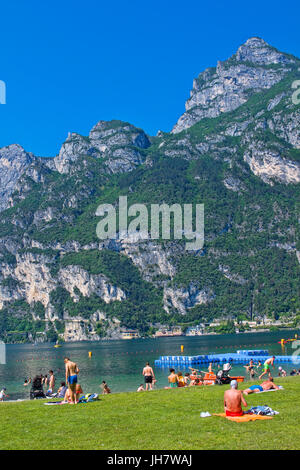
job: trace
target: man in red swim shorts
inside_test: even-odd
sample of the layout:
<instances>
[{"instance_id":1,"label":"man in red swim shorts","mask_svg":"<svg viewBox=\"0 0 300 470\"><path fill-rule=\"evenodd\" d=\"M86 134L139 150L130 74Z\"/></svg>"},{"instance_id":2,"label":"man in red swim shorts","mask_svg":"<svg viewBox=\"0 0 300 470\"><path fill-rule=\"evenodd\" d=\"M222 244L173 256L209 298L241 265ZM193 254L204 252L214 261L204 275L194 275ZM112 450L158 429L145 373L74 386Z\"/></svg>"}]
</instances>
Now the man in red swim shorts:
<instances>
[{"instance_id":1,"label":"man in red swim shorts","mask_svg":"<svg viewBox=\"0 0 300 470\"><path fill-rule=\"evenodd\" d=\"M230 383L230 389L224 392L224 408L226 416L230 416L233 417L238 416L242 416L244 413L242 409L242 403L247 408L247 403L244 398L242 392L238 390L238 384L236 380L232 380Z\"/></svg>"}]
</instances>

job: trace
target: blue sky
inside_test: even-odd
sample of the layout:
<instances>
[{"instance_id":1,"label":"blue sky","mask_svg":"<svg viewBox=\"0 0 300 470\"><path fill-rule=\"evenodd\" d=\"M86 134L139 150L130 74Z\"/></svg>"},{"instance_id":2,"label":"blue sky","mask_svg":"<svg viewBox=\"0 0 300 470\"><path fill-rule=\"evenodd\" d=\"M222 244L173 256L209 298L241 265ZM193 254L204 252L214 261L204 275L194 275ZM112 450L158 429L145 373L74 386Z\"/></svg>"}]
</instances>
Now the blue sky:
<instances>
[{"instance_id":1,"label":"blue sky","mask_svg":"<svg viewBox=\"0 0 300 470\"><path fill-rule=\"evenodd\" d=\"M132 123L154 136L159 128L168 132L184 110L184 104L189 95L193 78L207 67L215 65L217 60L224 60L234 53L240 44L252 36L260 36L279 49L300 56L299 30L300 26L300 9L299 2L287 0L283 2L254 0L250 2L217 0L213 2L193 1L157 1L145 2L133 0L127 2L118 0L107 2L99 0L42 2L34 0L2 2L0 13L0 80L5 81L7 88L7 105L0 105L0 147L17 142L37 155L48 156L56 155L69 130L87 135L91 127L99 120L121 119Z\"/></svg>"}]
</instances>

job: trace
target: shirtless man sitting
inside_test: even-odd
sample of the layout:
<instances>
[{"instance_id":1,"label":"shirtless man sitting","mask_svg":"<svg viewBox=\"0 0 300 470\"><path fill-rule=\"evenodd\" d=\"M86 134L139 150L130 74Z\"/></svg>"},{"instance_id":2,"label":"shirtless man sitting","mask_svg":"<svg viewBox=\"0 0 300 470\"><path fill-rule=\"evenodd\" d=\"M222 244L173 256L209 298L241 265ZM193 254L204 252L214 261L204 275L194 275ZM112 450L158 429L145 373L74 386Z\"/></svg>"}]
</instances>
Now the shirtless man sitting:
<instances>
[{"instance_id":1,"label":"shirtless man sitting","mask_svg":"<svg viewBox=\"0 0 300 470\"><path fill-rule=\"evenodd\" d=\"M273 378L269 376L268 380L267 380L260 385L254 385L244 391L243 393L246 395L257 392L260 392L273 389L277 390L280 388L273 382Z\"/></svg>"},{"instance_id":2,"label":"shirtless man sitting","mask_svg":"<svg viewBox=\"0 0 300 470\"><path fill-rule=\"evenodd\" d=\"M241 391L238 390L238 384L236 380L232 380L230 383L231 388L224 393L224 408L226 416L236 417L237 416L242 416L244 413L242 409L242 403L247 408L247 403L244 398Z\"/></svg>"},{"instance_id":3,"label":"shirtless man sitting","mask_svg":"<svg viewBox=\"0 0 300 470\"><path fill-rule=\"evenodd\" d=\"M173 368L171 368L170 371L170 375L168 377L169 386L172 388L173 388L177 387L178 383L178 377Z\"/></svg>"},{"instance_id":4,"label":"shirtless man sitting","mask_svg":"<svg viewBox=\"0 0 300 470\"><path fill-rule=\"evenodd\" d=\"M68 383L69 390L70 392L71 404L77 404L76 392L77 376L78 372L79 374L79 370L76 363L72 362L67 356L64 360L65 364L66 382L67 383Z\"/></svg>"}]
</instances>

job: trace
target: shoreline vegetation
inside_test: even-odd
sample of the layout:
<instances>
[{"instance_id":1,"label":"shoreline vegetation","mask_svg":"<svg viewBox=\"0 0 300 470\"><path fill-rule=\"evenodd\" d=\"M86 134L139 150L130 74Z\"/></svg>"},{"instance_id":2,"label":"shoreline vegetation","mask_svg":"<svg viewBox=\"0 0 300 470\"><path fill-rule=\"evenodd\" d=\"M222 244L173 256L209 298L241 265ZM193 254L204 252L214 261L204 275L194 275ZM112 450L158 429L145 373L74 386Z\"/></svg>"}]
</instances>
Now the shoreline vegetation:
<instances>
[{"instance_id":1,"label":"shoreline vegetation","mask_svg":"<svg viewBox=\"0 0 300 470\"><path fill-rule=\"evenodd\" d=\"M300 376L275 378L285 389L264 395L252 394L247 397L248 407L266 404L280 413L271 420L248 423L235 423L219 417L200 418L201 411L208 411L212 414L223 412L223 395L228 386L185 387L171 390L154 390L148 393L124 392L101 396L99 401L73 406L58 406L50 407L42 405L46 400L40 400L17 402L4 402L0 404L0 419L2 424L1 441L1 449L6 450L29 449L58 450L67 449L78 450L83 449L120 450L191 450L195 449L270 450L300 449L300 429L298 423L300 404L298 399ZM239 386L243 389L254 382L245 382ZM41 434L41 426L45 426L45 432Z\"/></svg>"},{"instance_id":2,"label":"shoreline vegetation","mask_svg":"<svg viewBox=\"0 0 300 470\"><path fill-rule=\"evenodd\" d=\"M211 331L202 332L197 329L188 334L182 331L179 334L177 325L175 328L175 333L170 330L165 330L160 334L156 334L144 336L140 336L137 332L137 330L127 330L133 333L125 332L123 336L117 337L103 337L96 342L111 341L139 339L158 339L166 337L198 337L218 335L243 334L263 333L285 331L299 331L299 326L294 324L263 326L237 331L235 327L227 324L219 324L221 325ZM14 344L37 344L51 343L56 341L44 341L40 340L32 341L26 341L25 335L23 341L6 341L5 345ZM67 344L71 344L75 341L66 341L62 338L59 338L58 343L61 344L65 343ZM84 342L86 343L93 342L93 340L79 340L79 342Z\"/></svg>"}]
</instances>

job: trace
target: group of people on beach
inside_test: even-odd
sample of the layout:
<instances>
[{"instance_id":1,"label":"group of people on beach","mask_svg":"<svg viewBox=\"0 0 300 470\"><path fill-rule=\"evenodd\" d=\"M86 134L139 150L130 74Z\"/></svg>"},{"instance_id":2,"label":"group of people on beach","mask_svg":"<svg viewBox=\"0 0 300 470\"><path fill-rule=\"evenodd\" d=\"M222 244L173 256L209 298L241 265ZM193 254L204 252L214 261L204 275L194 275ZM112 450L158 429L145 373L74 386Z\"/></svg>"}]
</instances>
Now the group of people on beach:
<instances>
[{"instance_id":1,"label":"group of people on beach","mask_svg":"<svg viewBox=\"0 0 300 470\"><path fill-rule=\"evenodd\" d=\"M50 370L49 373L49 378L47 374L43 375L41 374L40 379L41 377L41 382L43 386L46 390L46 394L49 395L53 393L54 393L55 383L55 378L53 370ZM25 387L29 386L32 382L32 380L30 377L29 379L25 379L24 382L23 386Z\"/></svg>"},{"instance_id":2,"label":"group of people on beach","mask_svg":"<svg viewBox=\"0 0 300 470\"><path fill-rule=\"evenodd\" d=\"M51 398L63 398L64 403L77 404L83 391L81 386L78 382L79 369L76 363L66 357L64 358L65 370L65 382L63 380L55 393L55 386L56 380L53 370L49 370L48 374L37 376L33 380L30 378L24 381L24 387L33 386L34 381L38 376L42 387L42 392L45 388L45 396ZM245 401L242 395L248 395L253 392L270 390L280 388L275 384L271 374L271 367L275 368L274 364L275 356L272 356L265 361L263 365L263 372L257 378L262 379L267 373L269 378L259 385L253 385L242 392L236 393L233 391L237 389L237 380L231 380L231 388L227 394L227 405L231 408L231 403L238 403L237 398L233 399L229 397L239 397L239 408ZM168 384L165 388L189 387L197 385L206 385L207 381L205 379L207 374L214 376L214 371L212 363L210 363L207 371L201 371L190 367L190 371L183 374L180 370L176 373L174 368L170 368L170 373L168 377ZM138 387L137 392L152 390L157 382L153 369L147 361L142 373L145 382ZM260 360L256 365L252 358L245 367L252 381L256 374L256 370L262 367ZM103 394L110 394L111 390L105 380L100 385ZM288 374L280 365L278 368L278 377L284 377ZM7 397L6 388L0 389L0 401ZM228 374L232 367L230 363L223 365L223 370ZM300 375L300 370L293 369L289 375ZM220 369L220 364L216 366Z\"/></svg>"},{"instance_id":3,"label":"group of people on beach","mask_svg":"<svg viewBox=\"0 0 300 470\"><path fill-rule=\"evenodd\" d=\"M49 370L49 375L44 375L36 376L33 380L30 378L25 380L23 385L27 388L30 384L33 389L38 377L38 382L41 386L42 392L45 388L45 396L49 398L63 398L63 402L71 404L77 404L81 395L84 393L80 383L78 383L78 379L79 369L76 363L72 361L66 356L64 360L65 368L65 381L61 382L59 387L55 393L55 378L53 370ZM111 391L106 382L103 380L99 387L102 389L102 394L109 394Z\"/></svg>"}]
</instances>

